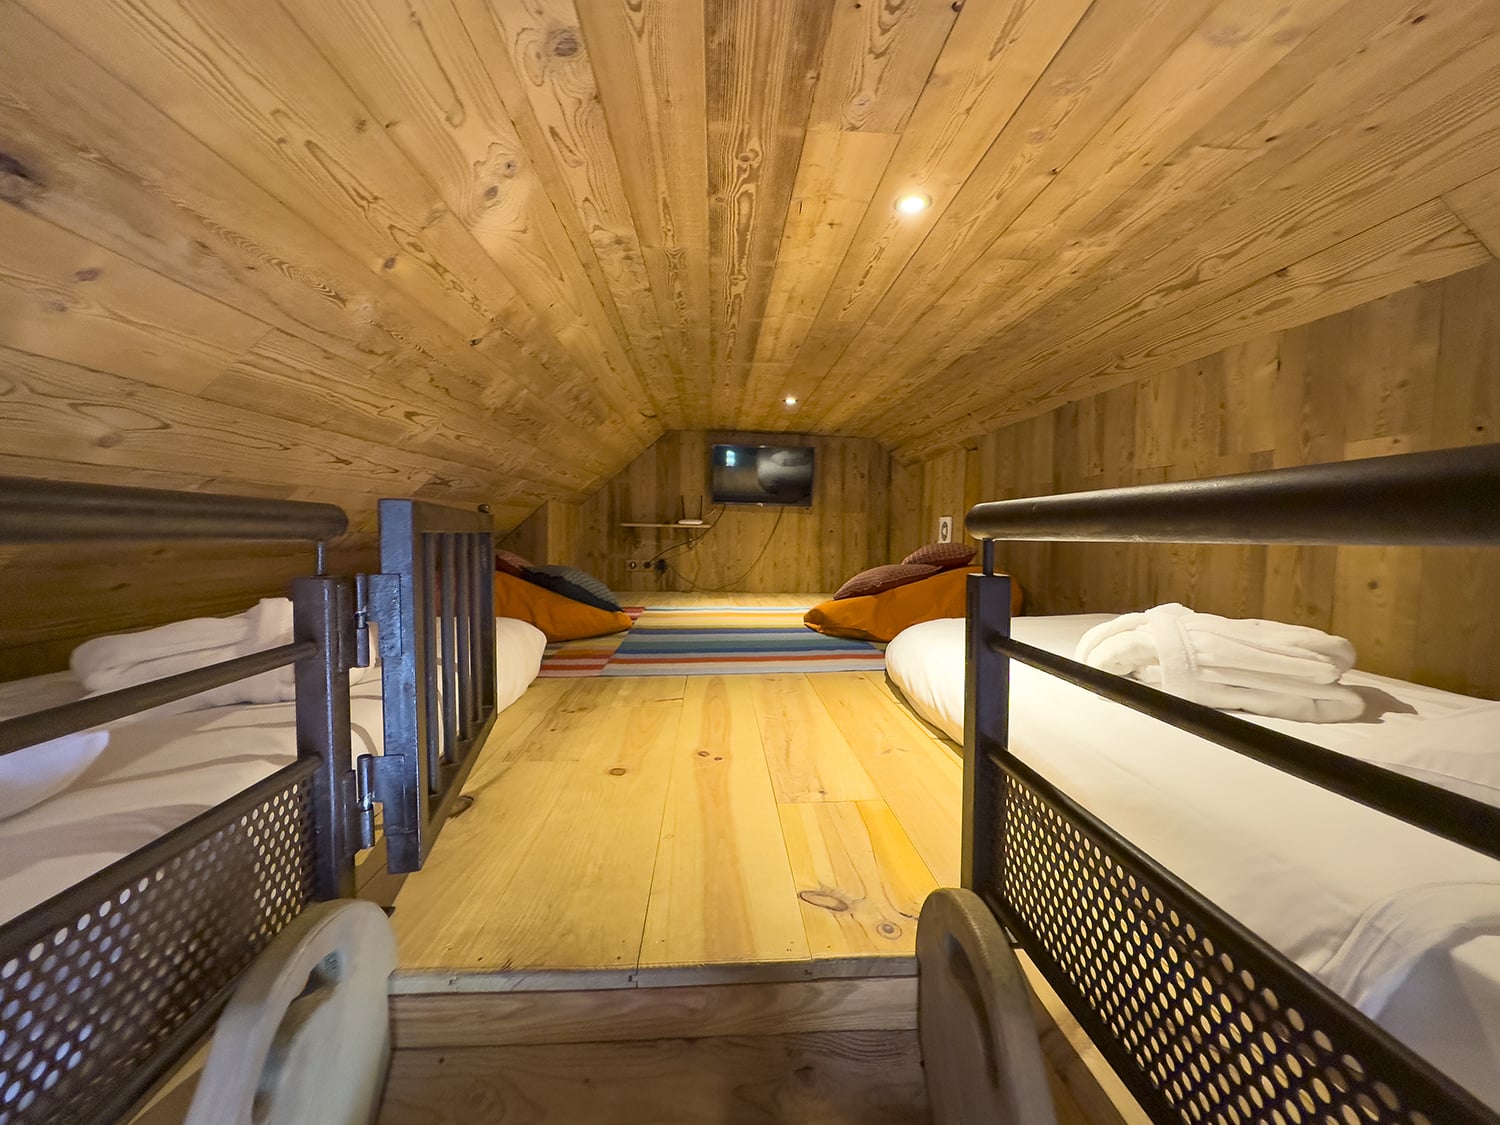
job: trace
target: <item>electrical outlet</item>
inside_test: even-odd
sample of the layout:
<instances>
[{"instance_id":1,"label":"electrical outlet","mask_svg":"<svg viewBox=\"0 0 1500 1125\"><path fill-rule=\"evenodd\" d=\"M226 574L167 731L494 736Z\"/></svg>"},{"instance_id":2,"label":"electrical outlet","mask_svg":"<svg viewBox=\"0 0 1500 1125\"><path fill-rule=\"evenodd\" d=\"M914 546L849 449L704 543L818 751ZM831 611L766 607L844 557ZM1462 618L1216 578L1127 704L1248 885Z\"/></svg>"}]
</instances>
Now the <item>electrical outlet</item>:
<instances>
[{"instance_id":1,"label":"electrical outlet","mask_svg":"<svg viewBox=\"0 0 1500 1125\"><path fill-rule=\"evenodd\" d=\"M950 516L940 516L938 522L938 543L948 543L952 542L952 530L953 518Z\"/></svg>"}]
</instances>

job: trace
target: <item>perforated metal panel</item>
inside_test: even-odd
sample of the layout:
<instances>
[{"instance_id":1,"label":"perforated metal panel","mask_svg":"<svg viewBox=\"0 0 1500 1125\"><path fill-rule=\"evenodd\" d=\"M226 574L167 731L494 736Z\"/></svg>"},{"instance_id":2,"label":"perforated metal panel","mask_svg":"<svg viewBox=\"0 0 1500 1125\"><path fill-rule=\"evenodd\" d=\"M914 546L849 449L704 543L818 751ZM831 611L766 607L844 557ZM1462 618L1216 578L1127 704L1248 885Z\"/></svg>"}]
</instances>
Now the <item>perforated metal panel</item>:
<instances>
[{"instance_id":1,"label":"perforated metal panel","mask_svg":"<svg viewBox=\"0 0 1500 1125\"><path fill-rule=\"evenodd\" d=\"M310 761L291 766L231 802L214 810L0 930L0 1124L108 1120L124 1111L156 1076L175 1038L184 1048L207 1024L234 978L311 900L313 868Z\"/></svg>"},{"instance_id":2,"label":"perforated metal panel","mask_svg":"<svg viewBox=\"0 0 1500 1125\"><path fill-rule=\"evenodd\" d=\"M997 860L982 891L999 917L1020 936L1098 1045L1156 1120L1223 1125L1447 1125L1494 1120L1432 1070L1404 1058L1391 1040L1347 1010L1316 981L1286 964L1240 927L1176 893L1145 866L1038 789L1046 786L1032 775L1024 780L1007 770L1002 783Z\"/></svg>"}]
</instances>

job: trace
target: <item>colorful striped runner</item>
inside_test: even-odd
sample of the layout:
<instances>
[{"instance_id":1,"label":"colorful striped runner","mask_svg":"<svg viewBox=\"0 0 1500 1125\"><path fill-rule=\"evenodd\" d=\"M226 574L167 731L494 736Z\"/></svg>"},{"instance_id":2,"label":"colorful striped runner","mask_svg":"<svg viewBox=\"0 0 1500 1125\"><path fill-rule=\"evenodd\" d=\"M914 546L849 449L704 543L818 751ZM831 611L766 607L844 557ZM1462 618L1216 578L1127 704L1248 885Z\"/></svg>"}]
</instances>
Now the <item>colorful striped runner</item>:
<instances>
[{"instance_id":1,"label":"colorful striped runner","mask_svg":"<svg viewBox=\"0 0 1500 1125\"><path fill-rule=\"evenodd\" d=\"M884 669L884 651L869 643L823 636L806 628L801 621L806 607L649 607L614 651L600 674L608 676L759 674L787 672L879 671Z\"/></svg>"},{"instance_id":2,"label":"colorful striped runner","mask_svg":"<svg viewBox=\"0 0 1500 1125\"><path fill-rule=\"evenodd\" d=\"M537 678L588 678L600 676L612 655L628 634L623 632L600 637L548 643ZM636 620L645 612L644 607L626 607L622 610Z\"/></svg>"}]
</instances>

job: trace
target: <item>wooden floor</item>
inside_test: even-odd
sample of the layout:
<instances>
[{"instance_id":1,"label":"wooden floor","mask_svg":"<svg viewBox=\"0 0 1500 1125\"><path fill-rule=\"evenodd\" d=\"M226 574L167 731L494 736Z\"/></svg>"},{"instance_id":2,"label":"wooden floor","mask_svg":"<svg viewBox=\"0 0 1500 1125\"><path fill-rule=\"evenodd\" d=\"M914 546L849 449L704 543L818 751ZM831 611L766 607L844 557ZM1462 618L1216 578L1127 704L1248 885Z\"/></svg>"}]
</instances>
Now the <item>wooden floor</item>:
<instances>
[{"instance_id":1,"label":"wooden floor","mask_svg":"<svg viewBox=\"0 0 1500 1125\"><path fill-rule=\"evenodd\" d=\"M917 910L930 889L958 881L961 766L958 750L911 716L877 672L749 676L606 678L537 681L500 719L467 785L474 805L446 826L424 870L405 881L393 917L400 943L399 991L486 990L526 987L590 988L675 983L697 969L711 982L911 973ZM739 596L740 604L807 604L811 596ZM652 604L684 604L692 595L651 595Z\"/></svg>"},{"instance_id":2,"label":"wooden floor","mask_svg":"<svg viewBox=\"0 0 1500 1125\"><path fill-rule=\"evenodd\" d=\"M392 983L393 1055L381 1125L440 1125L471 1121L891 1123L928 1120L916 1028L915 928L927 892L959 880L961 751L913 717L878 673L748 676L538 680L499 720L467 786L474 804L446 826L423 871L406 879L395 902L400 964ZM1028 969L1059 1125L1144 1125L1145 1120L1046 985ZM645 595L649 604L812 604L817 595Z\"/></svg>"}]
</instances>

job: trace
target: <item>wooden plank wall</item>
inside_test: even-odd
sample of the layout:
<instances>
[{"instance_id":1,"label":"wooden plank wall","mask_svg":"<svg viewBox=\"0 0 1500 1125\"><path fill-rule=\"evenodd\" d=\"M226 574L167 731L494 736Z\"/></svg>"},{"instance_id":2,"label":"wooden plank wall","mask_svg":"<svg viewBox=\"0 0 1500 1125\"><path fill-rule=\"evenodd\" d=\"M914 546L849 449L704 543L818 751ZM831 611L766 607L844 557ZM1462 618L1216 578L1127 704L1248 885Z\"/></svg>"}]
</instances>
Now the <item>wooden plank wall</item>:
<instances>
[{"instance_id":1,"label":"wooden plank wall","mask_svg":"<svg viewBox=\"0 0 1500 1125\"><path fill-rule=\"evenodd\" d=\"M582 507L579 503L554 500L545 503L497 542L498 546L520 555L533 562L583 566L582 543Z\"/></svg>"},{"instance_id":2,"label":"wooden plank wall","mask_svg":"<svg viewBox=\"0 0 1500 1125\"><path fill-rule=\"evenodd\" d=\"M131 631L174 620L241 612L262 597L286 596L293 578L314 572L315 559L312 545L256 544L110 544L80 550L77 545L0 549L0 582L5 592L5 619L0 631L0 682L63 669L74 646L91 637ZM377 569L378 553L371 538L349 539L329 552L329 567L335 574Z\"/></svg>"},{"instance_id":3,"label":"wooden plank wall","mask_svg":"<svg viewBox=\"0 0 1500 1125\"><path fill-rule=\"evenodd\" d=\"M1400 292L1300 327L1265 335L1139 382L1123 386L986 434L972 448L892 468L892 546L923 539L941 513L962 512L975 501L1169 480L1487 442L1500 437L1500 264L1491 264ZM1351 548L1117 546L1017 544L1001 547L999 556L1027 588L1031 613L1117 612L1172 600L1231 616L1262 616L1307 624L1351 637L1366 669L1481 696L1500 698L1500 625L1489 607L1500 588L1500 551Z\"/></svg>"},{"instance_id":4,"label":"wooden plank wall","mask_svg":"<svg viewBox=\"0 0 1500 1125\"><path fill-rule=\"evenodd\" d=\"M854 572L888 561L889 457L879 443L868 439L718 431L670 431L595 494L578 505L552 500L508 537L505 544L535 560L576 565L596 574L615 590L725 590L743 592L824 592L833 590ZM667 554L670 570L664 575L626 568L629 559L645 560L689 537L673 529L627 529L621 523L677 520L683 503L714 521L707 478L710 445L717 443L812 445L815 449L815 493L811 508L727 507L712 530L698 535L696 546Z\"/></svg>"}]
</instances>

